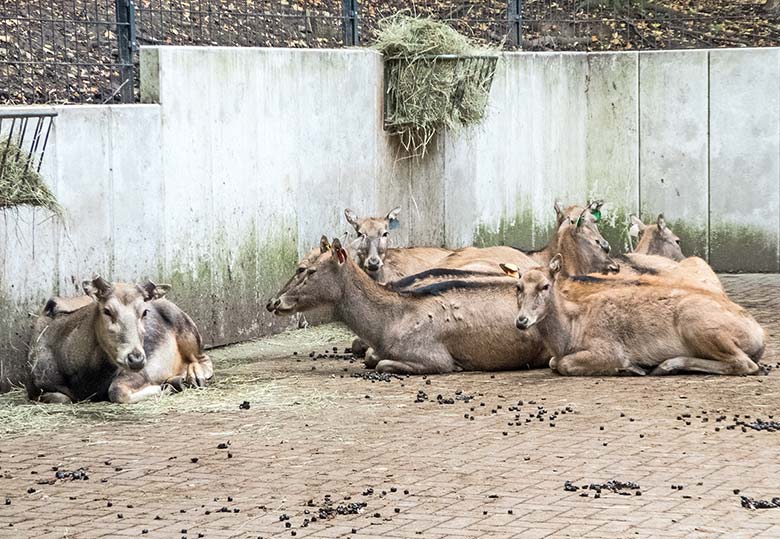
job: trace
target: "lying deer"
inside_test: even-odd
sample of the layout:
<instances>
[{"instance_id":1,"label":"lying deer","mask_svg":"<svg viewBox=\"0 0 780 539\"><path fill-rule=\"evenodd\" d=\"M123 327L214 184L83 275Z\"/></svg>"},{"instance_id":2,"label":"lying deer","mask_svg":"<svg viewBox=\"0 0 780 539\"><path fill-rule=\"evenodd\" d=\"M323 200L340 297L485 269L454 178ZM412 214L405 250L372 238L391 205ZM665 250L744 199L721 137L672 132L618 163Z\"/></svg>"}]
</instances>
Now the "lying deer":
<instances>
[{"instance_id":1,"label":"lying deer","mask_svg":"<svg viewBox=\"0 0 780 539\"><path fill-rule=\"evenodd\" d=\"M674 234L672 230L668 227L664 218L663 214L659 214L655 224L645 225L636 215L630 215L631 224L630 236L634 237L638 237L639 241L633 251L635 254L656 255L664 257L677 261L681 261L685 257L682 251L680 238Z\"/></svg>"},{"instance_id":2,"label":"lying deer","mask_svg":"<svg viewBox=\"0 0 780 539\"><path fill-rule=\"evenodd\" d=\"M415 374L478 370L494 371L545 366L548 360L540 337L534 330L524 333L517 332L507 340L504 328L512 324L515 313L514 281L505 279L503 284L474 283L456 288L452 282L437 283L412 292L398 293L378 284L361 270L336 239L330 247L324 235L321 242L323 252L292 286L287 287L266 307L275 314L284 315L308 310L330 304L341 319L361 338L374 347L367 364L382 372Z\"/></svg>"},{"instance_id":3,"label":"lying deer","mask_svg":"<svg viewBox=\"0 0 780 539\"><path fill-rule=\"evenodd\" d=\"M435 247L424 247L390 248L389 233L400 226L398 218L401 208L397 207L389 212L385 217L372 217L360 218L350 209L346 209L344 213L347 220L353 227L357 234L357 239L351 245L350 251L358 265L373 279L381 283L393 281L408 275L416 273L435 266L441 260L452 253L452 250Z\"/></svg>"},{"instance_id":4,"label":"lying deer","mask_svg":"<svg viewBox=\"0 0 780 539\"><path fill-rule=\"evenodd\" d=\"M697 288L670 284L661 278L644 275L633 281L627 280L593 292L587 291L600 277L590 276L579 283L582 294L571 288L565 296L559 289L559 275L562 265L561 257L556 255L547 267L536 268L519 275L511 265L501 267L508 275L517 277L517 303L519 310L514 323L521 332L537 329L551 353L550 367L562 375L597 376L628 374L644 375L649 370L656 375L691 371L715 374L739 375L756 373L765 345L765 332L749 313L723 296Z\"/></svg>"},{"instance_id":5,"label":"lying deer","mask_svg":"<svg viewBox=\"0 0 780 539\"><path fill-rule=\"evenodd\" d=\"M599 201L591 202L583 208L575 205L565 208L556 200L554 207L557 219L557 225L553 235L546 246L539 250L526 251L515 247L499 246L480 248L472 247L459 250L442 261L438 266L463 270L472 270L499 275L498 263L510 263L525 269L547 264L558 253L566 253L566 274L574 274L601 271L617 271L617 267L609 258L610 246L600 233L597 226L597 221L603 202ZM605 265L604 260L610 260Z\"/></svg>"},{"instance_id":6,"label":"lying deer","mask_svg":"<svg viewBox=\"0 0 780 539\"><path fill-rule=\"evenodd\" d=\"M89 300L80 299L75 303L53 299L48 301L43 312L36 320L29 358L32 368L27 387L29 399L50 403L67 403L88 400L108 400L119 403L134 403L160 394L164 383L178 389L185 383L203 387L213 374L212 362L203 352L201 337L192 319L173 303L163 298L170 289L170 285L157 285L149 281L142 285L108 282L98 276L82 284Z\"/></svg>"}]
</instances>

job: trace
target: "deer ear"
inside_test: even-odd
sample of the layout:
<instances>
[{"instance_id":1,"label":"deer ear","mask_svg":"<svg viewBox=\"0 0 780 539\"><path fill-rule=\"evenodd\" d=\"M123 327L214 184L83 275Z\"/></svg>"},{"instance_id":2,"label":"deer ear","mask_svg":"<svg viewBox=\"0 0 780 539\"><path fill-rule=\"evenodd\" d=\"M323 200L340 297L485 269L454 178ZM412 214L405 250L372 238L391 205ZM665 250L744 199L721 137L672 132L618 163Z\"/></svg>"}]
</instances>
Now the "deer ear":
<instances>
[{"instance_id":1,"label":"deer ear","mask_svg":"<svg viewBox=\"0 0 780 539\"><path fill-rule=\"evenodd\" d=\"M666 223L663 214L659 214L657 218L657 223L658 229L662 231L666 229Z\"/></svg>"},{"instance_id":2,"label":"deer ear","mask_svg":"<svg viewBox=\"0 0 780 539\"><path fill-rule=\"evenodd\" d=\"M360 227L357 216L352 210L347 208L344 212L346 219L353 227L358 232Z\"/></svg>"},{"instance_id":3,"label":"deer ear","mask_svg":"<svg viewBox=\"0 0 780 539\"><path fill-rule=\"evenodd\" d=\"M641 232L647 227L636 215L630 214L630 220L631 224L629 228L629 233L631 237L638 237Z\"/></svg>"},{"instance_id":4,"label":"deer ear","mask_svg":"<svg viewBox=\"0 0 780 539\"><path fill-rule=\"evenodd\" d=\"M82 282L82 288L86 294L96 300L104 299L108 297L112 291L112 285L109 283L99 275L95 274L91 280L86 280Z\"/></svg>"},{"instance_id":5,"label":"deer ear","mask_svg":"<svg viewBox=\"0 0 780 539\"><path fill-rule=\"evenodd\" d=\"M329 241L325 235L322 235L320 241L320 248L321 254L326 252L330 250L331 246Z\"/></svg>"},{"instance_id":6,"label":"deer ear","mask_svg":"<svg viewBox=\"0 0 780 539\"><path fill-rule=\"evenodd\" d=\"M520 274L519 269L516 265L509 263L502 263L498 265L507 276L520 279Z\"/></svg>"},{"instance_id":7,"label":"deer ear","mask_svg":"<svg viewBox=\"0 0 780 539\"><path fill-rule=\"evenodd\" d=\"M396 207L387 214L386 218L389 222L389 226L390 230L396 229L401 226L398 220L398 215L401 211L401 207Z\"/></svg>"},{"instance_id":8,"label":"deer ear","mask_svg":"<svg viewBox=\"0 0 780 539\"><path fill-rule=\"evenodd\" d=\"M140 287L144 294L146 300L162 299L172 288L170 284L157 284L147 279Z\"/></svg>"},{"instance_id":9,"label":"deer ear","mask_svg":"<svg viewBox=\"0 0 780 539\"><path fill-rule=\"evenodd\" d=\"M339 264L343 264L346 261L347 255L346 251L342 247L340 240L338 238L334 238L332 245L332 248L335 254Z\"/></svg>"},{"instance_id":10,"label":"deer ear","mask_svg":"<svg viewBox=\"0 0 780 539\"><path fill-rule=\"evenodd\" d=\"M561 270L562 266L562 257L560 253L553 257L549 264L549 268L553 275L557 274Z\"/></svg>"},{"instance_id":11,"label":"deer ear","mask_svg":"<svg viewBox=\"0 0 780 539\"><path fill-rule=\"evenodd\" d=\"M566 217L564 209L560 201L559 200L555 200L554 205L554 209L556 213L557 222L560 224L563 222Z\"/></svg>"}]
</instances>

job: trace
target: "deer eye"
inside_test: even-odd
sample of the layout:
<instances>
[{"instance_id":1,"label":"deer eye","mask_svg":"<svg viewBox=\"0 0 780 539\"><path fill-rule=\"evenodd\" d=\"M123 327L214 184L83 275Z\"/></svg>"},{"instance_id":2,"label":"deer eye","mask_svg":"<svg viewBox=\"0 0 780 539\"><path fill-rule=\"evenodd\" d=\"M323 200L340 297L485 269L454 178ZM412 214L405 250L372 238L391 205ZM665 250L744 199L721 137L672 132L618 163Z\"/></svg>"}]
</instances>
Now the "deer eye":
<instances>
[{"instance_id":1,"label":"deer eye","mask_svg":"<svg viewBox=\"0 0 780 539\"><path fill-rule=\"evenodd\" d=\"M316 272L316 268L310 268L307 270L307 274L310 275L315 273Z\"/></svg>"},{"instance_id":2,"label":"deer eye","mask_svg":"<svg viewBox=\"0 0 780 539\"><path fill-rule=\"evenodd\" d=\"M546 291L550 289L550 285L549 283L544 285L541 288L542 291Z\"/></svg>"},{"instance_id":3,"label":"deer eye","mask_svg":"<svg viewBox=\"0 0 780 539\"><path fill-rule=\"evenodd\" d=\"M113 317L111 311L107 308L103 308L102 313L103 311L103 314L109 317Z\"/></svg>"},{"instance_id":4,"label":"deer eye","mask_svg":"<svg viewBox=\"0 0 780 539\"><path fill-rule=\"evenodd\" d=\"M389 231L388 233L387 231L382 234L383 237L388 237L389 235Z\"/></svg>"},{"instance_id":5,"label":"deer eye","mask_svg":"<svg viewBox=\"0 0 780 539\"><path fill-rule=\"evenodd\" d=\"M307 269L304 267L298 267L297 269L297 273L299 274L304 272Z\"/></svg>"},{"instance_id":6,"label":"deer eye","mask_svg":"<svg viewBox=\"0 0 780 539\"><path fill-rule=\"evenodd\" d=\"M146 318L149 312L149 309L144 309L143 314L142 312L141 318Z\"/></svg>"}]
</instances>

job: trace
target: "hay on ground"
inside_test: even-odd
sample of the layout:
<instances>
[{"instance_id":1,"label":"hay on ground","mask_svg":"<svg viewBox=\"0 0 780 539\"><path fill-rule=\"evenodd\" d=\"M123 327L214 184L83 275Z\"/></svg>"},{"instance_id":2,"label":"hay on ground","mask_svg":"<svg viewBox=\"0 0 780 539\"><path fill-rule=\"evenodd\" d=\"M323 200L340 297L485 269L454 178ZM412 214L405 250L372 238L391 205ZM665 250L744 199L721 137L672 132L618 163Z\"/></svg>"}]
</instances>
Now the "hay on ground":
<instances>
[{"instance_id":1,"label":"hay on ground","mask_svg":"<svg viewBox=\"0 0 780 539\"><path fill-rule=\"evenodd\" d=\"M398 137L405 150L412 156L422 157L435 134L442 129L456 129L478 123L484 116L498 57L497 49L480 47L448 25L428 18L413 17L403 14L397 14L380 22L380 31L375 47L386 56L385 83L386 87L385 128Z\"/></svg>"},{"instance_id":2,"label":"hay on ground","mask_svg":"<svg viewBox=\"0 0 780 539\"><path fill-rule=\"evenodd\" d=\"M61 209L55 197L36 170L34 154L25 151L17 144L7 137L0 140L0 208L26 205L44 207L58 214L61 213Z\"/></svg>"},{"instance_id":3,"label":"hay on ground","mask_svg":"<svg viewBox=\"0 0 780 539\"><path fill-rule=\"evenodd\" d=\"M270 337L209 351L215 368L214 380L204 388L190 388L178 393L170 393L134 404L116 404L105 402L85 402L73 405L44 404L28 401L26 391L20 388L0 396L0 439L21 435L70 429L77 429L122 423L155 423L175 415L213 413L242 413L238 405L248 400L255 409L273 410L293 408L307 414L311 409L328 408L335 405L336 395L318 391L290 392L289 373L274 374L258 367L258 362L276 357L288 358L295 351L330 347L336 344L348 343L354 336L343 324L332 323L310 328L290 331Z\"/></svg>"}]
</instances>

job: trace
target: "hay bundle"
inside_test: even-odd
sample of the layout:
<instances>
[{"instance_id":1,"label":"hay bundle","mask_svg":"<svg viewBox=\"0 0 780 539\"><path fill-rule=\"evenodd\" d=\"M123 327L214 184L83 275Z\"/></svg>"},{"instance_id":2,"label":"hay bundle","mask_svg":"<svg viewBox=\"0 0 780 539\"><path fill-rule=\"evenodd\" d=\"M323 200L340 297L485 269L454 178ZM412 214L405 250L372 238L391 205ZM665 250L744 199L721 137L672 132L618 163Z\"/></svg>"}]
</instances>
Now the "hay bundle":
<instances>
[{"instance_id":1,"label":"hay bundle","mask_svg":"<svg viewBox=\"0 0 780 539\"><path fill-rule=\"evenodd\" d=\"M427 18L420 18L399 14L379 22L380 31L375 47L385 55L385 129L398 136L409 155L422 157L435 133L442 129L456 129L477 123L483 118L498 57L496 49L478 47L467 38L446 24Z\"/></svg>"},{"instance_id":2,"label":"hay bundle","mask_svg":"<svg viewBox=\"0 0 780 539\"><path fill-rule=\"evenodd\" d=\"M27 205L44 207L56 213L60 213L60 207L52 193L46 185L34 165L34 154L30 155L11 140L5 138L0 140L0 208Z\"/></svg>"}]
</instances>

